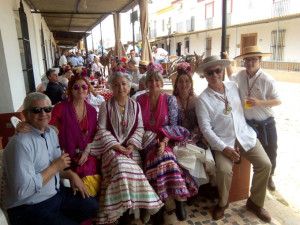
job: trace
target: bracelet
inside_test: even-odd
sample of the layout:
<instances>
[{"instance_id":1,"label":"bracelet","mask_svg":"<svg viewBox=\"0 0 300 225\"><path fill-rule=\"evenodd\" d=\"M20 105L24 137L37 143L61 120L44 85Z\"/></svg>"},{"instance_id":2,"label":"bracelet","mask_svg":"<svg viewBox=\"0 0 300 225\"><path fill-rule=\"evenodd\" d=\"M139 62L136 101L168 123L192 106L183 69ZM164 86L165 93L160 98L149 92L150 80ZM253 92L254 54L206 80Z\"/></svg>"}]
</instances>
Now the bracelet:
<instances>
[{"instance_id":1,"label":"bracelet","mask_svg":"<svg viewBox=\"0 0 300 225\"><path fill-rule=\"evenodd\" d=\"M169 146L168 145L168 142L164 140L161 142L165 143L165 147Z\"/></svg>"},{"instance_id":2,"label":"bracelet","mask_svg":"<svg viewBox=\"0 0 300 225\"><path fill-rule=\"evenodd\" d=\"M89 152L86 150L82 153L84 153L88 156L89 156Z\"/></svg>"}]
</instances>

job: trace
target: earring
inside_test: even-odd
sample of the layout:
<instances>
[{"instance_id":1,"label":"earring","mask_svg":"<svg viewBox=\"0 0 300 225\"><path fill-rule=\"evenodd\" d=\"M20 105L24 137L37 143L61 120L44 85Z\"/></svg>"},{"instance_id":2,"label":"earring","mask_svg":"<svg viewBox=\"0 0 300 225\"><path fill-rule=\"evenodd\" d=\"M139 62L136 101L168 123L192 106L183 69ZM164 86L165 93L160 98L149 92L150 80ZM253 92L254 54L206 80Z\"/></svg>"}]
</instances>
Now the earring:
<instances>
[{"instance_id":1,"label":"earring","mask_svg":"<svg viewBox=\"0 0 300 225\"><path fill-rule=\"evenodd\" d=\"M189 95L193 95L193 90L192 87L189 91Z\"/></svg>"}]
</instances>

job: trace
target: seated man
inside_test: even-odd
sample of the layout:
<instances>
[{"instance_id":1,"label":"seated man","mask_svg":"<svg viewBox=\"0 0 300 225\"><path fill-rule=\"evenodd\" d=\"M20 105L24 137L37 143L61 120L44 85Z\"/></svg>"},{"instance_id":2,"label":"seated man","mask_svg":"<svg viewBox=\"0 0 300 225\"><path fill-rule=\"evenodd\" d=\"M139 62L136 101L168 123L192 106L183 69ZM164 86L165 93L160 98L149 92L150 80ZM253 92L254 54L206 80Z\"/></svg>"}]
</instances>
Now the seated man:
<instances>
[{"instance_id":1,"label":"seated man","mask_svg":"<svg viewBox=\"0 0 300 225\"><path fill-rule=\"evenodd\" d=\"M47 79L48 77L49 82L46 89L46 93L47 95L50 99L53 105L61 101L65 98L66 94L66 88L62 83L58 82L59 78L58 75L55 70L49 69L46 73Z\"/></svg>"},{"instance_id":2,"label":"seated man","mask_svg":"<svg viewBox=\"0 0 300 225\"><path fill-rule=\"evenodd\" d=\"M20 133L12 137L4 151L3 164L5 185L4 190L4 207L7 211L11 225L31 225L35 224L52 225L73 225L78 224L87 219L95 216L98 210L98 201L88 195L88 191L78 175L70 170L66 170L70 165L70 158L68 154L61 154L57 134L48 124L51 114L52 109L50 100L46 95L36 92L28 95L24 100L24 116L31 129L30 133ZM61 187L59 183L60 177L70 179L71 188ZM75 192L77 188L80 192Z\"/></svg>"},{"instance_id":3,"label":"seated man","mask_svg":"<svg viewBox=\"0 0 300 225\"><path fill-rule=\"evenodd\" d=\"M206 140L207 140L215 154L217 180L217 184L219 195L219 202L213 210L213 219L220 219L224 217L224 212L228 205L229 192L231 185L233 173L232 168L235 162L239 161L240 154L252 163L254 172L252 181L251 194L246 203L247 208L253 211L262 221L270 222L271 218L269 214L263 207L266 194L266 189L271 168L271 163L268 157L259 141L256 137L254 130L246 123L240 98L238 89L235 83L231 82L223 82L222 79L224 75L224 68L230 64L229 60L222 60L217 56L211 56L204 59L203 64L195 71L199 74L203 73L208 83L208 86L197 99L196 110L199 126Z\"/></svg>"},{"instance_id":4,"label":"seated man","mask_svg":"<svg viewBox=\"0 0 300 225\"><path fill-rule=\"evenodd\" d=\"M167 56L168 58L168 52L162 48L158 48L155 46L153 46L152 49L152 54L155 62L159 63L163 63L168 61Z\"/></svg>"}]
</instances>

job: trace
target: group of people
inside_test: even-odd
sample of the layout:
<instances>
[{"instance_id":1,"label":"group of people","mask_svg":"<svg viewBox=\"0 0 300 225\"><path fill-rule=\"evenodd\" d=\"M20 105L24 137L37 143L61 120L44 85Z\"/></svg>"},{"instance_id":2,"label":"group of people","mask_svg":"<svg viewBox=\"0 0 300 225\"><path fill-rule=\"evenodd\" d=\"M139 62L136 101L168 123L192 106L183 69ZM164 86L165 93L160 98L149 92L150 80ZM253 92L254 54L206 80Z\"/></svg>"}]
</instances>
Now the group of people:
<instances>
[{"instance_id":1,"label":"group of people","mask_svg":"<svg viewBox=\"0 0 300 225\"><path fill-rule=\"evenodd\" d=\"M153 224L160 225L164 224L163 214L165 201L175 201L175 212L179 221L186 220L185 201L197 195L200 186L210 181L211 176L215 176L219 194L219 201L213 211L213 219L222 219L227 206L232 175L232 166L243 156L253 164L254 172L250 196L247 201L247 207L255 213L262 221L271 222L270 214L263 208L267 185L272 188L272 177L276 164L276 131L272 107L281 104L273 79L260 68L261 57L266 56L257 46L244 50L243 58L246 69L233 75L229 60L215 56L207 57L198 69L197 73L203 73L209 85L198 98L194 93L190 64L186 63L179 64L172 96L163 92L162 68L160 64L139 62L145 74L143 84L147 91L140 93L133 98L129 96L133 78L126 71L116 70L108 77L108 84L114 95L111 99L102 103L98 117L95 109L87 103L86 99L91 90L89 81L82 75L72 76L68 82L67 93L68 98L57 104L52 108L50 99L42 93L31 93L24 100L24 114L27 122L20 123L17 128L18 134L11 139L4 152L5 205L11 224L78 224L84 221L84 224L91 224L91 218L97 224L130 224L131 214L146 224L152 216ZM184 168L178 159L193 154L198 158L200 150L207 155L212 152L215 160L202 159L193 161L189 168ZM60 176L70 179L71 189L59 185ZM223 82L226 67L230 78L236 82ZM189 147L194 150L185 155L177 153L180 145L184 154ZM249 107L245 109L245 102Z\"/></svg>"}]
</instances>

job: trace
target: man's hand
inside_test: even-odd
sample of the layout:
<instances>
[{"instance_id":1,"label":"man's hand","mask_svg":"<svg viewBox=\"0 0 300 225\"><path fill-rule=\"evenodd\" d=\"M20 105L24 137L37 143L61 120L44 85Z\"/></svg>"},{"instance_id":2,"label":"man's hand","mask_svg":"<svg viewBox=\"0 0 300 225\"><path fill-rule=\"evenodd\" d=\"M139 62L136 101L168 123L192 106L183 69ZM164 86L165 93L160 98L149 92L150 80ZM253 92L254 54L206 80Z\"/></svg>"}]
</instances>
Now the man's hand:
<instances>
[{"instance_id":1,"label":"man's hand","mask_svg":"<svg viewBox=\"0 0 300 225\"><path fill-rule=\"evenodd\" d=\"M235 151L236 150L228 146L224 148L222 152L222 154L231 160L231 161L236 162L240 159L240 155Z\"/></svg>"},{"instance_id":2,"label":"man's hand","mask_svg":"<svg viewBox=\"0 0 300 225\"><path fill-rule=\"evenodd\" d=\"M83 198L88 198L90 196L86 187L82 181L77 174L71 171L70 170L71 174L69 179L70 181L71 187L73 191L73 194L76 195L76 188L78 189L81 194Z\"/></svg>"},{"instance_id":3,"label":"man's hand","mask_svg":"<svg viewBox=\"0 0 300 225\"><path fill-rule=\"evenodd\" d=\"M68 153L65 153L59 157L52 162L52 166L58 171L62 171L64 169L68 167L70 167L71 161L71 159Z\"/></svg>"}]
</instances>

